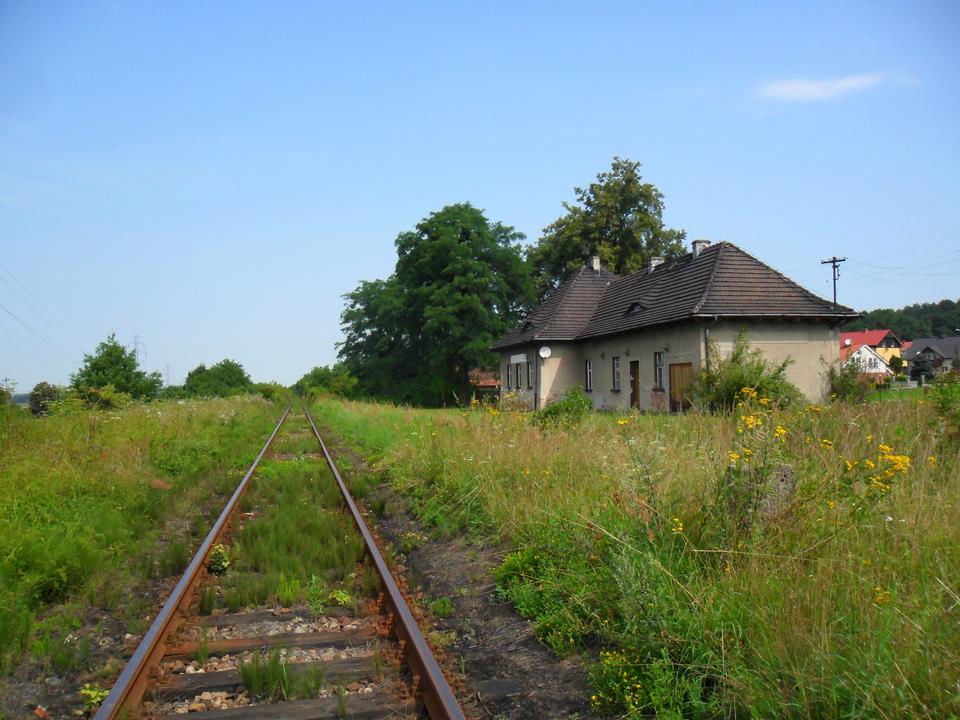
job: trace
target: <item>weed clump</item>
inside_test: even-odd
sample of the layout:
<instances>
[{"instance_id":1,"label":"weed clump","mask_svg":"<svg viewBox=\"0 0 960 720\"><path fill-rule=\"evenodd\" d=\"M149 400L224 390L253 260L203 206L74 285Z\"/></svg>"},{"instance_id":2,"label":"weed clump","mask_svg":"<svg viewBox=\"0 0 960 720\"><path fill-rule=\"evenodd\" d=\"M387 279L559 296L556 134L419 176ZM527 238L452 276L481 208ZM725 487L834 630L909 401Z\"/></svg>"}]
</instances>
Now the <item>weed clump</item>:
<instances>
[{"instance_id":1,"label":"weed clump","mask_svg":"<svg viewBox=\"0 0 960 720\"><path fill-rule=\"evenodd\" d=\"M762 351L749 346L746 333L741 332L736 339L733 349L729 357L724 358L713 343L707 345L707 365L696 375L692 388L692 394L705 409L715 412L731 412L737 404L739 391L745 387L755 390L761 397L765 397L778 406L787 406L798 402L802 396L798 388L786 379L786 370L793 361L789 358L780 363L772 363L766 359Z\"/></svg>"},{"instance_id":2,"label":"weed clump","mask_svg":"<svg viewBox=\"0 0 960 720\"><path fill-rule=\"evenodd\" d=\"M532 421L541 428L572 427L579 425L592 408L592 402L579 384L568 389L562 398L533 413Z\"/></svg>"}]
</instances>

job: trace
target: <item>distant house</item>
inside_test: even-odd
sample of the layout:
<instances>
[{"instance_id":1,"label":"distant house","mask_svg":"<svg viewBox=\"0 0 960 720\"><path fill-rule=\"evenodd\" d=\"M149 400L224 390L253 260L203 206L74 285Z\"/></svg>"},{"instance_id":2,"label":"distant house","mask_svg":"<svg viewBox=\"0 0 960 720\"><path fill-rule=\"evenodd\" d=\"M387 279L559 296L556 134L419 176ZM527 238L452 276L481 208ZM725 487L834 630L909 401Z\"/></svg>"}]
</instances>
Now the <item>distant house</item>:
<instances>
[{"instance_id":1,"label":"distant house","mask_svg":"<svg viewBox=\"0 0 960 720\"><path fill-rule=\"evenodd\" d=\"M825 365L835 365L839 358L839 325L858 314L814 295L734 245L697 240L689 254L667 262L655 257L647 269L621 277L602 269L597 258L558 287L515 328L491 347L501 355L502 393L511 392L534 409L557 399L573 385L582 384L597 409L683 410L690 405L690 387L696 372L707 366L707 345L713 345L724 355L729 354L739 333L746 329L750 345L761 350L771 361L794 360L786 375L809 399L818 400L826 397Z\"/></svg>"},{"instance_id":2,"label":"distant house","mask_svg":"<svg viewBox=\"0 0 960 720\"><path fill-rule=\"evenodd\" d=\"M875 381L894 376L894 372L877 350L868 345L862 344L854 351L841 356L842 362L846 365L854 365L858 367L861 374L868 375Z\"/></svg>"},{"instance_id":3,"label":"distant house","mask_svg":"<svg viewBox=\"0 0 960 720\"><path fill-rule=\"evenodd\" d=\"M960 335L942 338L918 338L914 339L904 354L904 358L911 363L922 357L929 360L935 375L955 369L960 369Z\"/></svg>"},{"instance_id":4,"label":"distant house","mask_svg":"<svg viewBox=\"0 0 960 720\"><path fill-rule=\"evenodd\" d=\"M494 399L499 395L501 383L493 371L483 370L477 368L470 370L468 374L471 387L474 394L478 399Z\"/></svg>"},{"instance_id":5,"label":"distant house","mask_svg":"<svg viewBox=\"0 0 960 720\"><path fill-rule=\"evenodd\" d=\"M904 342L892 331L888 329L869 330L840 333L841 355L841 360L845 361L850 354L857 351L860 347L865 345L871 348L889 365L893 356L902 356L904 348Z\"/></svg>"}]
</instances>

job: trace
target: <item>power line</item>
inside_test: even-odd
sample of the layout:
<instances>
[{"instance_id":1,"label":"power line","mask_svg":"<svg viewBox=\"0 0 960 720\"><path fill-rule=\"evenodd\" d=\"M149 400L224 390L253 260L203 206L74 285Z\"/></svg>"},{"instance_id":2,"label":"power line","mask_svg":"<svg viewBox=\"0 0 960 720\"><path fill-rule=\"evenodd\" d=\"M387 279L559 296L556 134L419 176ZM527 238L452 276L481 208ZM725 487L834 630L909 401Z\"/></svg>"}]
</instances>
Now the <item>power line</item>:
<instances>
[{"instance_id":1,"label":"power line","mask_svg":"<svg viewBox=\"0 0 960 720\"><path fill-rule=\"evenodd\" d=\"M0 304L0 309L7 313L25 328L32 334L47 345L50 351L64 359L68 359L65 356L61 354L59 349L55 347L47 340L41 336L29 325L2 304ZM72 360L68 360L68 362L75 362Z\"/></svg>"},{"instance_id":2,"label":"power line","mask_svg":"<svg viewBox=\"0 0 960 720\"><path fill-rule=\"evenodd\" d=\"M0 266L30 297L34 299L39 306L45 310L50 317L76 336L82 342L84 337L74 328L63 320L42 300L33 293L14 273L9 267L0 261Z\"/></svg>"},{"instance_id":3,"label":"power line","mask_svg":"<svg viewBox=\"0 0 960 720\"><path fill-rule=\"evenodd\" d=\"M19 300L58 335L64 340L71 344L82 352L82 348L71 338L67 336L47 319L47 318L34 307L31 302L21 295L14 286L9 283L3 276L0 276L0 282L7 286Z\"/></svg>"}]
</instances>

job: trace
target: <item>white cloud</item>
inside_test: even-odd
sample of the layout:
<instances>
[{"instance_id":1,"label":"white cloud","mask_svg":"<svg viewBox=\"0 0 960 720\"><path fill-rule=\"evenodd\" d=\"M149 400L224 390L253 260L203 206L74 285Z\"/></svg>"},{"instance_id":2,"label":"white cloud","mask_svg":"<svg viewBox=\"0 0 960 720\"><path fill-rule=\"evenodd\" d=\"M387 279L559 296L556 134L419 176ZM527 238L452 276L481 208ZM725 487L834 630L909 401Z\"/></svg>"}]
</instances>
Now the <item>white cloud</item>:
<instances>
[{"instance_id":1,"label":"white cloud","mask_svg":"<svg viewBox=\"0 0 960 720\"><path fill-rule=\"evenodd\" d=\"M759 89L758 94L761 97L794 102L809 102L826 100L883 84L887 80L882 74L862 74L830 79L813 80L805 79L796 79L776 81L766 84Z\"/></svg>"}]
</instances>

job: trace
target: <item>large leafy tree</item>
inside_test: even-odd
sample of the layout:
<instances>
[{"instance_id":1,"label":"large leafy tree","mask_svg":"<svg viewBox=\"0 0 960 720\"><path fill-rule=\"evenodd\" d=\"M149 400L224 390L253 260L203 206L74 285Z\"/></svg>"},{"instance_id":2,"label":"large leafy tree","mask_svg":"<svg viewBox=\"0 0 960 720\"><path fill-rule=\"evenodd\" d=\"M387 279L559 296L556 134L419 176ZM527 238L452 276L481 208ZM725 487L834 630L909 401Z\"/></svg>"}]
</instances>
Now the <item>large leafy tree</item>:
<instances>
[{"instance_id":1,"label":"large leafy tree","mask_svg":"<svg viewBox=\"0 0 960 720\"><path fill-rule=\"evenodd\" d=\"M71 378L71 384L77 391L83 391L89 388L103 388L110 384L118 391L128 394L135 398L151 398L156 396L162 384L159 372L147 373L139 368L134 351L125 349L112 334L99 344L92 355L85 355L83 365Z\"/></svg>"},{"instance_id":2,"label":"large leafy tree","mask_svg":"<svg viewBox=\"0 0 960 720\"><path fill-rule=\"evenodd\" d=\"M909 305L901 309L882 308L863 312L862 317L847 324L843 330L857 330L887 328L892 330L903 339L911 339L922 337L950 336L960 334L960 301L945 299L938 302Z\"/></svg>"},{"instance_id":3,"label":"large leafy tree","mask_svg":"<svg viewBox=\"0 0 960 720\"><path fill-rule=\"evenodd\" d=\"M346 368L358 378L362 390L368 393L428 404L441 404L469 397L469 369L491 367L497 359L488 349L491 343L516 321L534 299L532 279L520 251L521 234L509 226L487 220L482 211L467 203L450 205L422 220L413 231L401 233L395 241L398 255L395 271L388 279L361 283L357 289L345 296L348 304L341 317L345 338L339 349Z\"/></svg>"},{"instance_id":4,"label":"large leafy tree","mask_svg":"<svg viewBox=\"0 0 960 720\"><path fill-rule=\"evenodd\" d=\"M189 395L212 397L225 397L245 392L251 388L252 382L250 377L240 363L229 359L225 359L208 368L202 364L190 371L185 379L184 388Z\"/></svg>"},{"instance_id":5,"label":"large leafy tree","mask_svg":"<svg viewBox=\"0 0 960 720\"><path fill-rule=\"evenodd\" d=\"M312 390L345 396L350 395L358 381L353 377L341 362L331 367L327 366L316 366L302 376L292 387L295 394L302 397Z\"/></svg>"},{"instance_id":6,"label":"large leafy tree","mask_svg":"<svg viewBox=\"0 0 960 720\"><path fill-rule=\"evenodd\" d=\"M663 195L653 184L643 182L640 163L615 157L609 171L598 174L597 180L585 188L575 188L576 202L572 204L564 202L565 214L545 228L539 242L528 250L528 258L534 269L538 293L542 297L586 263L595 255L599 257L603 266L618 274L627 274L641 269L651 257L659 256L667 258L683 255L685 231L665 228L662 217L664 206Z\"/></svg>"}]
</instances>

